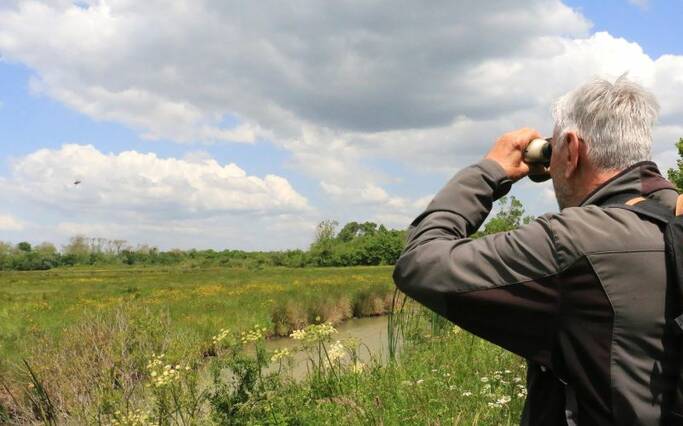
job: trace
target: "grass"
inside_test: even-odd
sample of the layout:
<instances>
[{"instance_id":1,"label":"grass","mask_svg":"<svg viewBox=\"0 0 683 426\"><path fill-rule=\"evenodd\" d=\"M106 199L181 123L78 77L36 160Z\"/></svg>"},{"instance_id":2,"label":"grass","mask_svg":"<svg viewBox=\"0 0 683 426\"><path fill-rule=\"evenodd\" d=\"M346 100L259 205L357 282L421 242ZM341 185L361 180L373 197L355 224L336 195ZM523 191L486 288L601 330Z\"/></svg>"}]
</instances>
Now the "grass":
<instances>
[{"instance_id":1,"label":"grass","mask_svg":"<svg viewBox=\"0 0 683 426\"><path fill-rule=\"evenodd\" d=\"M0 357L14 359L29 351L37 339L49 338L58 341L64 329L95 313L112 312L122 306L135 306L168 316L175 326L175 332L186 340L205 340L221 328L243 329L258 324L266 326L269 334L287 335L292 329L302 327L319 317L323 321L339 322L352 316L365 316L385 313L393 287L391 280L391 267L353 267L349 268L305 268L297 269L275 268L256 270L226 268L188 269L173 268L61 269L42 272L0 272Z\"/></svg>"},{"instance_id":2,"label":"grass","mask_svg":"<svg viewBox=\"0 0 683 426\"><path fill-rule=\"evenodd\" d=\"M0 420L12 423L166 425L215 424L517 424L523 403L525 366L519 358L471 335L400 297L394 303L405 308L390 318L390 347L402 346L392 361L360 360L355 356L361 349L356 341L337 342L331 322L355 316L383 314L392 298L391 267L357 267L351 268L240 270L230 269L188 270L176 269L82 269L0 274L0 326L3 357L0 361ZM287 351L268 352L264 339L271 335L287 334L293 329L301 329ZM295 380L287 373L294 351L307 354L309 374L302 380Z\"/></svg>"},{"instance_id":3,"label":"grass","mask_svg":"<svg viewBox=\"0 0 683 426\"><path fill-rule=\"evenodd\" d=\"M525 367L519 358L465 332L453 333L449 331L438 335L423 335L411 340L396 363L370 366L359 373L348 371L340 377L338 386L329 390L312 381L302 384L293 384L280 388L268 402L246 407L243 414L246 422L260 423L266 421L268 409L278 414L281 424L436 424L485 425L518 424L525 395Z\"/></svg>"}]
</instances>

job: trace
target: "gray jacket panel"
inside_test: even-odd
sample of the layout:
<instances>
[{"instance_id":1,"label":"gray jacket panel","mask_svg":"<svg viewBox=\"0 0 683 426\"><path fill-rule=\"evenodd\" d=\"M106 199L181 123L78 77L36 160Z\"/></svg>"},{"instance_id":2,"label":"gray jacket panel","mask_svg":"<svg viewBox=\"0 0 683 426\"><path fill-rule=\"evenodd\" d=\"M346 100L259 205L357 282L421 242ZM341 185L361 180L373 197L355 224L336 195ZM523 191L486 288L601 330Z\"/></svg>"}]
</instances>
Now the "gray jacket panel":
<instances>
[{"instance_id":1,"label":"gray jacket panel","mask_svg":"<svg viewBox=\"0 0 683 426\"><path fill-rule=\"evenodd\" d=\"M561 213L545 215L515 231L497 234L474 240L468 238L482 223L490 211L493 201L508 192L511 184L498 164L488 159L455 174L411 226L406 247L395 268L394 279L398 287L414 299L472 332L530 360L528 383L529 393L522 421L528 424L566 424L568 407L577 424L659 424L663 397L672 387L675 365L666 346L672 339L664 322L667 298L663 236L657 225L642 219L629 210L599 207L616 194L651 197L673 208L677 194L651 162L639 163L624 171L589 195L581 207L564 209Z\"/></svg>"}]
</instances>

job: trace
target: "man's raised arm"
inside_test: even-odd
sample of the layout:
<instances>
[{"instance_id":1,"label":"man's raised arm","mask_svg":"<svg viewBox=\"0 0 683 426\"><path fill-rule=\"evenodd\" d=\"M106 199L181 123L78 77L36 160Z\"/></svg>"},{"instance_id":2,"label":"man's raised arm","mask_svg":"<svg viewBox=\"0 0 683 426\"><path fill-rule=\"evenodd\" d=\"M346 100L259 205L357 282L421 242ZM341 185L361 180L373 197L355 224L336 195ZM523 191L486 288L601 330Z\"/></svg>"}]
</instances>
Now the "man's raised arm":
<instances>
[{"instance_id":1,"label":"man's raised arm","mask_svg":"<svg viewBox=\"0 0 683 426\"><path fill-rule=\"evenodd\" d=\"M435 197L426 210L411 225L406 248L397 263L394 272L394 280L398 288L417 301L466 329L524 357L549 365L558 320L559 288L556 284L556 276L560 271L549 218L543 217L514 231L496 234L473 240L467 237L477 230L490 212L493 202L508 192L513 181L524 176L528 170L521 162L521 151L528 141L539 136L531 130L525 129L502 136L484 160L457 173ZM519 151L519 161L515 162L516 151Z\"/></svg>"}]
</instances>

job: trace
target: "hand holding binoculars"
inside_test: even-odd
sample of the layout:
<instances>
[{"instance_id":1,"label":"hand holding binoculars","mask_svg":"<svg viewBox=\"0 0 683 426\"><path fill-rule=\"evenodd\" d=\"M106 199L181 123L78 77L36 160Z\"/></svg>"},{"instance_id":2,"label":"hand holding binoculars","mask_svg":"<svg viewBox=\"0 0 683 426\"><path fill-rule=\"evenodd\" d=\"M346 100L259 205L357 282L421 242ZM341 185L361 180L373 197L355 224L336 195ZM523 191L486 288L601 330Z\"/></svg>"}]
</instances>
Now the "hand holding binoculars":
<instances>
[{"instance_id":1,"label":"hand holding binoculars","mask_svg":"<svg viewBox=\"0 0 683 426\"><path fill-rule=\"evenodd\" d=\"M542 139L538 138L533 140L528 144L523 152L523 160L529 167L529 172L528 177L535 182L542 182L551 178L548 170L552 153L551 138Z\"/></svg>"}]
</instances>

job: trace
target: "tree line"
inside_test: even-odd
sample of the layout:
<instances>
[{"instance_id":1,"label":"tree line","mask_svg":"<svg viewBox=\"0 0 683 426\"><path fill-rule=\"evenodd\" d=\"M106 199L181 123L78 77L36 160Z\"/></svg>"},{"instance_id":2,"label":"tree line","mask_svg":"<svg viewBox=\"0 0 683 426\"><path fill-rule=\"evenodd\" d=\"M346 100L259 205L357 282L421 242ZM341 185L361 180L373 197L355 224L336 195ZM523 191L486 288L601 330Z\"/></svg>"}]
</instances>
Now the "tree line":
<instances>
[{"instance_id":1,"label":"tree line","mask_svg":"<svg viewBox=\"0 0 683 426\"><path fill-rule=\"evenodd\" d=\"M369 265L393 265L403 250L407 230L389 229L383 225L372 222L350 222L339 228L338 222L326 219L317 226L313 241L308 250L259 251L198 249L183 250L177 249L165 251L146 245L132 246L124 240L113 240L80 236L72 237L69 242L60 249L48 242L33 246L28 242L21 242L15 245L0 241L0 270L45 270L57 267L135 265L159 265L193 267L237 267L256 268L269 266L296 267L350 266ZM531 217L524 216L524 209L521 202L513 197L500 199L497 212L474 237L516 228L521 224L530 221Z\"/></svg>"},{"instance_id":2,"label":"tree line","mask_svg":"<svg viewBox=\"0 0 683 426\"><path fill-rule=\"evenodd\" d=\"M113 240L75 236L60 250L50 243L44 243L34 246L27 242L21 242L15 245L0 241L0 270L43 270L59 267L90 265L177 265L191 267L222 266L231 267L259 267L272 266L295 267L324 266L393 265L403 250L407 231L390 229L372 222L350 222L339 228L338 222L326 219L317 226L313 241L308 250L260 251L226 250L175 250L162 251L155 247L140 245L133 247L123 240ZM497 204L496 213L471 237L476 238L493 233L511 230L531 221L533 217L525 215L523 204L514 197L503 197ZM683 192L683 137L675 144L679 155L676 166L667 172L668 179Z\"/></svg>"},{"instance_id":3,"label":"tree line","mask_svg":"<svg viewBox=\"0 0 683 426\"><path fill-rule=\"evenodd\" d=\"M259 267L272 266L295 267L318 266L347 266L393 264L400 254L405 236L405 231L393 230L371 222L358 223L352 222L344 226L338 233L333 232L337 222L323 221L318 226L315 239L308 250L259 251L198 249L183 250L175 249L165 251L146 245L132 246L123 240L113 240L76 236L60 249L48 242L33 246L28 242L21 242L15 245L0 241L0 270L45 270L58 267L86 266L99 265L105 266L126 265L177 265L191 267L221 266L226 267Z\"/></svg>"}]
</instances>

